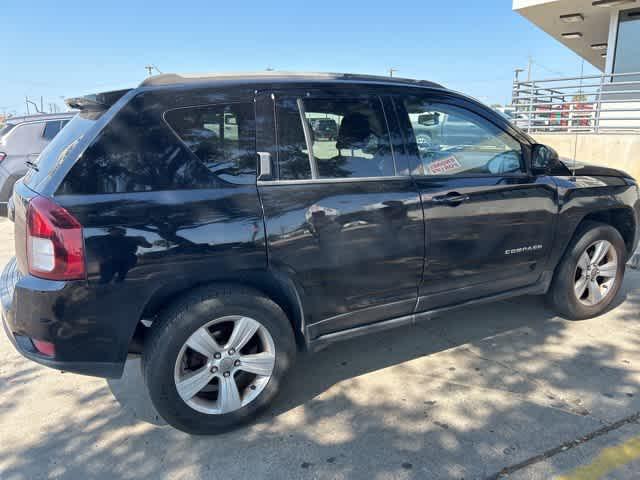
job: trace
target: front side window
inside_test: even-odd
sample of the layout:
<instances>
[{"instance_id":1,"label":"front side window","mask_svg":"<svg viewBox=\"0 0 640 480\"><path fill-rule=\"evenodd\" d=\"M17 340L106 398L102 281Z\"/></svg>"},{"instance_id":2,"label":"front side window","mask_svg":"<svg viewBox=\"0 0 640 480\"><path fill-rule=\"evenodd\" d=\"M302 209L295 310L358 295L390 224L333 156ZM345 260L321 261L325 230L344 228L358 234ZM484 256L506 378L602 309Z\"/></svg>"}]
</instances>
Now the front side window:
<instances>
[{"instance_id":1,"label":"front side window","mask_svg":"<svg viewBox=\"0 0 640 480\"><path fill-rule=\"evenodd\" d=\"M519 143L505 132L487 120L465 109L450 105L435 103L416 97L403 98L404 107L408 115L410 127L409 137L410 148L418 158L417 166L412 173L419 175L498 175L519 173L523 171L522 149Z\"/></svg>"},{"instance_id":2,"label":"front side window","mask_svg":"<svg viewBox=\"0 0 640 480\"><path fill-rule=\"evenodd\" d=\"M389 134L381 101L377 96L350 99L346 98L291 98L281 100L278 109L278 132L280 179L314 178L325 179L379 177L396 175L396 171Z\"/></svg>"}]
</instances>

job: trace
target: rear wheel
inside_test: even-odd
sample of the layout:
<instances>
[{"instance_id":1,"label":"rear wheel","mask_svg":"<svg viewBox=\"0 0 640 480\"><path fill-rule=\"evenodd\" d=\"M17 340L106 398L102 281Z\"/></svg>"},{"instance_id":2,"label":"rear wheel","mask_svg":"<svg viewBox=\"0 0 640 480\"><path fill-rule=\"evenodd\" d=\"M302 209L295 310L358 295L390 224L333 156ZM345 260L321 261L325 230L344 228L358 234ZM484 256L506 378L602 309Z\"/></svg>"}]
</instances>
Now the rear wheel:
<instances>
[{"instance_id":1,"label":"rear wheel","mask_svg":"<svg viewBox=\"0 0 640 480\"><path fill-rule=\"evenodd\" d=\"M596 316L606 310L616 295L622 283L625 269L626 247L623 239L618 231L609 225L589 221L577 232L557 269L547 296L550 305L561 315L570 319L583 319Z\"/></svg>"},{"instance_id":2,"label":"rear wheel","mask_svg":"<svg viewBox=\"0 0 640 480\"><path fill-rule=\"evenodd\" d=\"M153 403L160 414L169 424L188 433L201 434L214 434L226 431L254 419L272 400L283 377L295 356L295 342L288 319L278 306L260 293L249 289L216 287L205 289L190 295L168 310L154 324L143 354L144 377Z\"/></svg>"}]
</instances>

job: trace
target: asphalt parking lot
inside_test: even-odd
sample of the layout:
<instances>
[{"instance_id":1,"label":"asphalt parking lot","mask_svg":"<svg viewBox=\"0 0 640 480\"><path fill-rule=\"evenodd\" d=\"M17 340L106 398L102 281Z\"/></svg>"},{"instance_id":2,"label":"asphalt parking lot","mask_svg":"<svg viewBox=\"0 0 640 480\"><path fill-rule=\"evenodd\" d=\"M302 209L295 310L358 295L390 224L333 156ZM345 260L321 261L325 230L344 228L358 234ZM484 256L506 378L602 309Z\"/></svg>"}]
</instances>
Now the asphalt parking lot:
<instances>
[{"instance_id":1,"label":"asphalt parking lot","mask_svg":"<svg viewBox=\"0 0 640 480\"><path fill-rule=\"evenodd\" d=\"M412 327L337 344L314 356L302 356L274 408L258 424L218 437L191 437L162 425L145 395L137 360L129 360L123 379L110 381L58 372L30 363L17 354L2 333L0 343L0 480L52 478L86 479L141 478L265 478L280 479L497 478L633 479L640 471L640 272L630 269L614 309L597 319L572 323L556 317L532 296L459 311ZM0 264L4 264L13 254L12 224L0 219Z\"/></svg>"}]
</instances>

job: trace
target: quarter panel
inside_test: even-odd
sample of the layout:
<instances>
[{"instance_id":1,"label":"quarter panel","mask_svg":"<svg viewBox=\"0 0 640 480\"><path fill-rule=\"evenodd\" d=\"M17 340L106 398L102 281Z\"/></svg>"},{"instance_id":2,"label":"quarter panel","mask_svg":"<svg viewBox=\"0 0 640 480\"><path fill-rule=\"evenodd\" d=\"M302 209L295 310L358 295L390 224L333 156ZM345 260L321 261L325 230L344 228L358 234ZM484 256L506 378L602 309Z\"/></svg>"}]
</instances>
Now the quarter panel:
<instances>
[{"instance_id":1,"label":"quarter panel","mask_svg":"<svg viewBox=\"0 0 640 480\"><path fill-rule=\"evenodd\" d=\"M160 289L168 293L182 291L195 285L207 283L249 270L264 270L267 266L266 251L260 206L255 186L235 186L210 190L149 192L87 196L60 196L55 199L74 215L83 226L87 267L87 311L82 318L74 317L66 321L76 322L76 327L85 328L87 337L107 323L112 327L114 342L121 358L125 356L129 340L148 301Z\"/></svg>"}]
</instances>

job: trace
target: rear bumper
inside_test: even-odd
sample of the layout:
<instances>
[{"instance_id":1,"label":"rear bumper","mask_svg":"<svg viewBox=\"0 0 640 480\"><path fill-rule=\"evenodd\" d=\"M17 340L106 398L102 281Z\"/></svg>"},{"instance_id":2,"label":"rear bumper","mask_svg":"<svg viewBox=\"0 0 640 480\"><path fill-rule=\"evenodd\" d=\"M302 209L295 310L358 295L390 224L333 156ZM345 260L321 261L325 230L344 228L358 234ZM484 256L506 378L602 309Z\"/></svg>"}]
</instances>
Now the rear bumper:
<instances>
[{"instance_id":1,"label":"rear bumper","mask_svg":"<svg viewBox=\"0 0 640 480\"><path fill-rule=\"evenodd\" d=\"M91 319L93 315L86 309L86 316L77 314L82 310L82 302L78 302L78 298L86 292L86 287L80 282L59 282L40 279L27 275L20 274L14 257L4 269L0 277L0 300L2 324L9 339L19 353L30 360L52 368L80 374L102 377L118 378L122 375L126 353L122 356L120 340L103 332ZM36 339L54 343L57 352L51 357L40 354L30 339ZM67 307L71 299L80 306Z\"/></svg>"},{"instance_id":2,"label":"rear bumper","mask_svg":"<svg viewBox=\"0 0 640 480\"><path fill-rule=\"evenodd\" d=\"M40 355L35 348L32 342L28 337L19 335L14 335L10 330L8 323L3 313L2 321L5 332L16 350L23 356L28 359L35 362L54 369L80 374L108 378L119 378L122 374L123 365L114 363L92 362L62 361Z\"/></svg>"}]
</instances>

